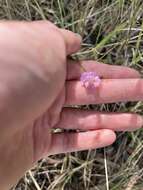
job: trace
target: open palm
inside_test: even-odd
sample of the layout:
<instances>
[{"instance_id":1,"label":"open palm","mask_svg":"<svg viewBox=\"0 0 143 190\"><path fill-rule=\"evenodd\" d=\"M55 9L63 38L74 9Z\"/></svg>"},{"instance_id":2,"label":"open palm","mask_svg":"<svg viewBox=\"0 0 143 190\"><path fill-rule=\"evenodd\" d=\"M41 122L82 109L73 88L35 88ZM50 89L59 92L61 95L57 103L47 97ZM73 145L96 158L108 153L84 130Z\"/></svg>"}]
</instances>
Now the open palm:
<instances>
[{"instance_id":1,"label":"open palm","mask_svg":"<svg viewBox=\"0 0 143 190\"><path fill-rule=\"evenodd\" d=\"M143 123L142 119L138 114L122 113L101 113L89 110L83 110L70 107L76 105L82 105L108 103L123 101L132 101L143 100L143 81L137 71L126 67L114 66L98 63L94 61L84 61L78 62L68 59L67 56L80 50L81 39L73 33L66 30L59 29L49 22L20 23L16 22L12 23L1 23L0 32L0 132L0 183L3 190L7 189L19 179L36 161L44 156L74 151L103 147L112 144L116 138L115 131L130 131L141 127ZM84 70L89 71L95 71L102 79L100 87L91 92L84 88L79 80L81 75ZM66 132L58 133L53 133L53 128L70 129L77 131L70 133Z\"/></svg>"},{"instance_id":2,"label":"open palm","mask_svg":"<svg viewBox=\"0 0 143 190\"><path fill-rule=\"evenodd\" d=\"M50 108L34 123L34 142L36 142L35 151L37 156L50 155L74 151L103 147L112 144L115 140L116 137L114 131L131 131L141 127L143 123L142 119L139 115L135 114L123 113L101 113L93 111L77 109L75 108L69 108L66 106L106 103L110 103L124 101L134 101L142 99L142 90L140 90L143 84L139 74L134 70L124 67L107 65L95 62L96 61L83 61L75 63L76 62L68 60L67 77L65 85L57 98ZM88 71L95 71L100 77L104 78L100 87L96 89L94 93L89 91L82 86L79 79L83 71L83 67ZM83 132L76 132L70 133L66 132L62 133L51 133L53 128L81 130Z\"/></svg>"}]
</instances>

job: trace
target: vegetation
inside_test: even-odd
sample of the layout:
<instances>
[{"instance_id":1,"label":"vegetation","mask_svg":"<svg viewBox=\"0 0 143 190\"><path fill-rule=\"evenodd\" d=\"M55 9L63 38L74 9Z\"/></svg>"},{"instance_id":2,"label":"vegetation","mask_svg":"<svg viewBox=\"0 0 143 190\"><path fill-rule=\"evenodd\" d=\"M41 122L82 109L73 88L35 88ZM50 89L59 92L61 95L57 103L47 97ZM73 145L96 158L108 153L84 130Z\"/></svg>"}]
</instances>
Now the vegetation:
<instances>
[{"instance_id":1,"label":"vegetation","mask_svg":"<svg viewBox=\"0 0 143 190\"><path fill-rule=\"evenodd\" d=\"M59 26L73 31L82 35L83 39L82 50L76 55L81 59L94 59L108 64L125 65L137 69L142 72L143 70L143 0L0 0L0 19L17 20L50 20ZM38 164L21 179L19 183L13 190L107 190L123 190L139 190L143 189L143 130L141 129L135 132L123 133L118 133L117 141L111 146L107 148L95 150L84 151L76 153L66 154L48 157L38 162ZM128 103L109 104L84 106L84 109L91 109L108 112L112 111L121 112L134 112L142 114L143 110L143 102Z\"/></svg>"}]
</instances>

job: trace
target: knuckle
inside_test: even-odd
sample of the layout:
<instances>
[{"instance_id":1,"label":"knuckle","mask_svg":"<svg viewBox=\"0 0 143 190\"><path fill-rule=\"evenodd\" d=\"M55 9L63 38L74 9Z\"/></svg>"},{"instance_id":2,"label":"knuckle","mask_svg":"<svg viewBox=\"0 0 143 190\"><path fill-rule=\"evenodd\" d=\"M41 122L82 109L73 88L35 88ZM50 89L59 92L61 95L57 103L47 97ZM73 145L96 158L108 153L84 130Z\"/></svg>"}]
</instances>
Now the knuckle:
<instances>
[{"instance_id":1,"label":"knuckle","mask_svg":"<svg viewBox=\"0 0 143 190\"><path fill-rule=\"evenodd\" d=\"M99 131L97 130L93 137L93 144L95 141L97 145L99 143L100 145L101 138L101 134L102 136L101 131Z\"/></svg>"},{"instance_id":2,"label":"knuckle","mask_svg":"<svg viewBox=\"0 0 143 190\"><path fill-rule=\"evenodd\" d=\"M63 148L64 152L70 152L75 149L75 146L77 137L75 136L78 135L73 133L73 134L68 133L70 134L65 134L63 140L62 144L63 142Z\"/></svg>"},{"instance_id":3,"label":"knuckle","mask_svg":"<svg viewBox=\"0 0 143 190\"><path fill-rule=\"evenodd\" d=\"M67 152L69 150L70 140L69 136L68 135L64 135L63 139L62 140L62 144L64 152Z\"/></svg>"}]
</instances>

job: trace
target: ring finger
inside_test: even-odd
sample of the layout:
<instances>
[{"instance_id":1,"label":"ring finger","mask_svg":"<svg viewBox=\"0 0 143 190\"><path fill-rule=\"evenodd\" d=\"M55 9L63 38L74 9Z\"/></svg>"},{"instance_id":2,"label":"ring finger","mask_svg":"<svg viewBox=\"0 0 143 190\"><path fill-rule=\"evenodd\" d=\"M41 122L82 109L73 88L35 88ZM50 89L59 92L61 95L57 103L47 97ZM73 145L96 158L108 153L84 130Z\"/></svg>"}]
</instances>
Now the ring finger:
<instances>
[{"instance_id":1,"label":"ring finger","mask_svg":"<svg viewBox=\"0 0 143 190\"><path fill-rule=\"evenodd\" d=\"M59 125L54 126L57 128L70 129L78 129L83 131L94 130L105 129L109 129L115 131L132 131L137 129L143 126L143 120L141 116L136 114L124 113L105 113L101 112L101 113L91 110L84 110L69 108L64 108L61 114L60 120L58 124Z\"/></svg>"}]
</instances>

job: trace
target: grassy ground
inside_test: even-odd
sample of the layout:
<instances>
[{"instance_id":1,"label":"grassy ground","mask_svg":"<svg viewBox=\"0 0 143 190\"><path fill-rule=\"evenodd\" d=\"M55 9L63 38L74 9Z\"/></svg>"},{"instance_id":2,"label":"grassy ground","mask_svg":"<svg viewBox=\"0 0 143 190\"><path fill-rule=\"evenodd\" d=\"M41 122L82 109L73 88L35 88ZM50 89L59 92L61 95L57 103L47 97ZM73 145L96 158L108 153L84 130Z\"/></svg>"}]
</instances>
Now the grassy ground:
<instances>
[{"instance_id":1,"label":"grassy ground","mask_svg":"<svg viewBox=\"0 0 143 190\"><path fill-rule=\"evenodd\" d=\"M95 59L110 64L126 65L137 69L143 71L143 0L0 0L0 18L3 19L31 20L48 19L60 26L69 29L82 35L84 39L82 49L78 55L80 59ZM119 133L115 144L105 149L93 150L63 155L53 156L40 161L32 170L28 172L25 176L13 190L87 190L123 190L143 190L143 129L133 133ZM142 101L137 103L131 103L109 104L98 106L91 105L84 108L89 109L103 110L108 112L111 111L125 112L130 111L142 114L143 109L143 105Z\"/></svg>"}]
</instances>

